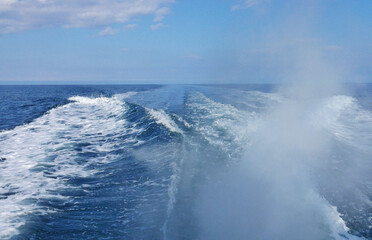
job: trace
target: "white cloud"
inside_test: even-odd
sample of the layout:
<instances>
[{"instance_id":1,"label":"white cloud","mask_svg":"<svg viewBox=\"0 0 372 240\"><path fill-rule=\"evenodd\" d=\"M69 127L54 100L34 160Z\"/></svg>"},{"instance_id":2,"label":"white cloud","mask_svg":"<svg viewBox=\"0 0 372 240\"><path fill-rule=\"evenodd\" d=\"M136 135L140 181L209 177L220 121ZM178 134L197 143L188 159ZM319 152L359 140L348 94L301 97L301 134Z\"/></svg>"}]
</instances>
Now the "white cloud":
<instances>
[{"instance_id":1,"label":"white cloud","mask_svg":"<svg viewBox=\"0 0 372 240\"><path fill-rule=\"evenodd\" d=\"M122 31L135 29L138 25L139 24L129 24L125 25L122 29L114 29L109 26L105 28L97 34L100 36L114 35L115 34Z\"/></svg>"},{"instance_id":2,"label":"white cloud","mask_svg":"<svg viewBox=\"0 0 372 240\"><path fill-rule=\"evenodd\" d=\"M156 12L155 15L154 22L160 21L164 19L164 16L170 12L170 9L166 7L161 7L163 8L159 8Z\"/></svg>"},{"instance_id":3,"label":"white cloud","mask_svg":"<svg viewBox=\"0 0 372 240\"><path fill-rule=\"evenodd\" d=\"M115 30L110 27L107 27L105 28L97 34L100 36L114 35L115 34Z\"/></svg>"},{"instance_id":4,"label":"white cloud","mask_svg":"<svg viewBox=\"0 0 372 240\"><path fill-rule=\"evenodd\" d=\"M265 1L266 0L244 0L246 1L242 4L233 5L231 9L231 10L236 11L234 10L239 10L241 9L254 7Z\"/></svg>"},{"instance_id":5,"label":"white cloud","mask_svg":"<svg viewBox=\"0 0 372 240\"><path fill-rule=\"evenodd\" d=\"M11 0L0 0L0 33L4 33L17 32L29 29L60 26L67 28L106 26L115 23L126 23L134 17L145 15L154 15L154 20L160 21L169 10L165 5L174 2L174 0L29 0L25 1Z\"/></svg>"},{"instance_id":6,"label":"white cloud","mask_svg":"<svg viewBox=\"0 0 372 240\"><path fill-rule=\"evenodd\" d=\"M158 24L151 25L150 29L151 27L151 30L156 30L161 28L162 26L163 28L163 23L156 23Z\"/></svg>"}]
</instances>

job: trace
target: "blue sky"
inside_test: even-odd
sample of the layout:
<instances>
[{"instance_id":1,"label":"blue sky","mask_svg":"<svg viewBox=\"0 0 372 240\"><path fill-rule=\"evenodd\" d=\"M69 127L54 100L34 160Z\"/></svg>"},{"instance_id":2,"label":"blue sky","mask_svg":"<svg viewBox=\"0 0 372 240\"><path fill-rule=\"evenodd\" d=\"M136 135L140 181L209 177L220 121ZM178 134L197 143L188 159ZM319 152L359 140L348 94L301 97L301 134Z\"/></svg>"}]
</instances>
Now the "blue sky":
<instances>
[{"instance_id":1,"label":"blue sky","mask_svg":"<svg viewBox=\"0 0 372 240\"><path fill-rule=\"evenodd\" d=\"M311 42L321 52L323 57L339 68L346 77L343 81L360 82L372 82L372 0L366 0L235 0L56 0L0 0L0 83L199 83L266 83L282 81L293 62L288 54L294 45L304 48Z\"/></svg>"}]
</instances>

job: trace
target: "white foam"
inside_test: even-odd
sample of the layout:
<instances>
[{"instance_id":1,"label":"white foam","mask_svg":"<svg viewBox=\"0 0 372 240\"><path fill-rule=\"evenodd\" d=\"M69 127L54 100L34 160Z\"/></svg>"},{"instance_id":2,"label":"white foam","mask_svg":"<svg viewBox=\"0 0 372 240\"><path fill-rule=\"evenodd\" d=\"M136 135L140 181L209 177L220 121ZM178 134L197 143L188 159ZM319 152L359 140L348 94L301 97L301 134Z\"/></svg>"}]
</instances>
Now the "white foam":
<instances>
[{"instance_id":1,"label":"white foam","mask_svg":"<svg viewBox=\"0 0 372 240\"><path fill-rule=\"evenodd\" d=\"M106 97L102 97L94 98L79 96L74 96L67 99L70 101L74 101L83 104L103 104L108 102L112 99Z\"/></svg>"},{"instance_id":2,"label":"white foam","mask_svg":"<svg viewBox=\"0 0 372 240\"><path fill-rule=\"evenodd\" d=\"M6 239L18 233L17 229L25 223L25 216L33 212L45 212L46 210L27 200L53 197L64 198L55 192L70 187L64 180L70 177L86 177L96 173L95 168L88 168L91 164L109 162L116 157L108 152L114 148L115 141L106 141L131 131L127 126L126 122L121 116L127 109L126 104L114 97L110 98L103 97L93 98L76 96L70 98L71 103L51 110L43 116L24 126L19 126L12 130L1 132L0 156L7 159L0 163L0 193L6 193L13 192L14 194L0 200L0 239ZM97 157L86 162L76 162L78 152L73 148L78 143L88 143L88 146L82 146L81 152L108 153L103 157ZM45 170L36 170L43 167Z\"/></svg>"},{"instance_id":3,"label":"white foam","mask_svg":"<svg viewBox=\"0 0 372 240\"><path fill-rule=\"evenodd\" d=\"M182 130L179 129L177 125L171 118L164 110L158 110L145 108L150 115L156 122L158 124L160 124L164 126L169 130L172 132L178 133L182 134Z\"/></svg>"},{"instance_id":4,"label":"white foam","mask_svg":"<svg viewBox=\"0 0 372 240\"><path fill-rule=\"evenodd\" d=\"M339 95L341 96L335 96L324 100L318 111L314 116L314 123L326 129L334 135L339 140L357 148L362 148L367 151L372 151L372 137L370 133L372 132L372 112L362 109L355 98Z\"/></svg>"},{"instance_id":5,"label":"white foam","mask_svg":"<svg viewBox=\"0 0 372 240\"><path fill-rule=\"evenodd\" d=\"M115 94L113 97L118 99L121 100L127 99L137 94L138 92L129 91L129 92L119 94Z\"/></svg>"},{"instance_id":6,"label":"white foam","mask_svg":"<svg viewBox=\"0 0 372 240\"><path fill-rule=\"evenodd\" d=\"M248 112L242 111L229 104L225 104L214 101L203 94L199 92L190 96L187 106L191 111L190 115L194 128L210 143L219 147L228 153L237 148L232 145L243 146L247 144L251 136L257 129L259 125L259 116L254 112Z\"/></svg>"},{"instance_id":7,"label":"white foam","mask_svg":"<svg viewBox=\"0 0 372 240\"><path fill-rule=\"evenodd\" d=\"M191 125L185 120L181 117L175 114L174 117L177 118L177 119L180 123L181 121L183 125L188 128L191 128Z\"/></svg>"},{"instance_id":8,"label":"white foam","mask_svg":"<svg viewBox=\"0 0 372 240\"><path fill-rule=\"evenodd\" d=\"M366 238L356 236L349 233L349 229L344 221L341 217L340 213L338 212L336 207L332 206L327 206L326 212L327 210L328 214L328 221L330 222L331 232L331 237L336 240L346 240L344 239L351 240L362 240Z\"/></svg>"},{"instance_id":9,"label":"white foam","mask_svg":"<svg viewBox=\"0 0 372 240\"><path fill-rule=\"evenodd\" d=\"M163 225L161 230L162 230L164 238L164 240L168 239L168 222L173 210L174 206L176 202L176 196L178 192L178 186L180 181L181 175L182 166L185 159L185 156L183 156L178 163L173 162L171 165L172 167L173 173L170 178L170 183L168 187L168 194L167 213L167 217Z\"/></svg>"},{"instance_id":10,"label":"white foam","mask_svg":"<svg viewBox=\"0 0 372 240\"><path fill-rule=\"evenodd\" d=\"M319 110L315 116L317 121L324 126L325 125L330 125L337 121L342 113L346 111L348 109L357 107L356 106L356 101L354 98L346 96L338 95L340 96L335 96L324 100L321 105Z\"/></svg>"}]
</instances>

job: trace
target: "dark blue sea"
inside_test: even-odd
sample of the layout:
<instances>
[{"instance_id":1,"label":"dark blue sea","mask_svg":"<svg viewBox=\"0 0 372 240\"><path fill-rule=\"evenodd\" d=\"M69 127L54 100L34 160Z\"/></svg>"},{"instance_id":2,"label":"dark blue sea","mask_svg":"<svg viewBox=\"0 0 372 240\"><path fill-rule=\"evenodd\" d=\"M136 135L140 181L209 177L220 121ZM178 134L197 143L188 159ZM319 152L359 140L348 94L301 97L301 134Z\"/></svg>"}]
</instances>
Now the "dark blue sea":
<instances>
[{"instance_id":1,"label":"dark blue sea","mask_svg":"<svg viewBox=\"0 0 372 240\"><path fill-rule=\"evenodd\" d=\"M0 86L0 239L147 239L152 240L283 239L372 239L372 84L349 84L328 95L296 96L276 85L132 85L62 86Z\"/></svg>"}]
</instances>

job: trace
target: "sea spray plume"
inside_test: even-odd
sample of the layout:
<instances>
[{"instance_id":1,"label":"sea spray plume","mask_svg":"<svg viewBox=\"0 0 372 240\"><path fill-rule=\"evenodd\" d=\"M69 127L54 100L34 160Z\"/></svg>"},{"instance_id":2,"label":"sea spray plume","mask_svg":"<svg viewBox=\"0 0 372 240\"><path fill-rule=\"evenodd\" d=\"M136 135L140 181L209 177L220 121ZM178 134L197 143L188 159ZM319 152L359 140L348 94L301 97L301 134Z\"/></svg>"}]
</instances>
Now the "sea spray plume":
<instances>
[{"instance_id":1,"label":"sea spray plume","mask_svg":"<svg viewBox=\"0 0 372 240\"><path fill-rule=\"evenodd\" d=\"M336 210L319 193L317 187L316 170L325 166L327 161L330 157L331 138L319 125L314 124L313 114L317 112L323 101L341 91L340 83L343 79L335 66L331 64L322 52L320 41L310 37L308 21L314 6L305 0L305 10L311 9L311 11L298 11L294 14L291 13L288 22L277 31L281 37L274 39L279 39L275 44L286 66L280 73L284 84L279 89L279 94L284 95L284 100L279 104L274 106L267 112L261 127L254 135L253 143L247 147L245 157L236 166L223 173L218 173L207 181L201 194L198 209L201 228L200 239L327 239L355 239L359 238L348 234L348 229ZM305 12L304 18L298 15Z\"/></svg>"},{"instance_id":2,"label":"sea spray plume","mask_svg":"<svg viewBox=\"0 0 372 240\"><path fill-rule=\"evenodd\" d=\"M317 63L326 62L319 54L313 54L316 48L310 45L311 56L296 66L299 71L292 75L288 84L280 90L280 94L287 96L280 104L274 106L267 112L261 127L254 135L252 145L247 147L245 156L239 164L226 173L220 174L208 181L201 196L199 214L202 229L200 239L342 239L341 235L348 239L354 238L347 233L347 228L335 209L318 192L313 172L320 168L330 156L327 150L331 147L330 138L318 125L314 124L312 114L316 112L322 100L337 91L337 76L328 73L324 80L323 76L325 64L321 64L318 72ZM319 83L306 76L311 73L313 78L325 81L330 80L327 84L327 89L318 89ZM293 81L293 76L297 77L298 81Z\"/></svg>"}]
</instances>

